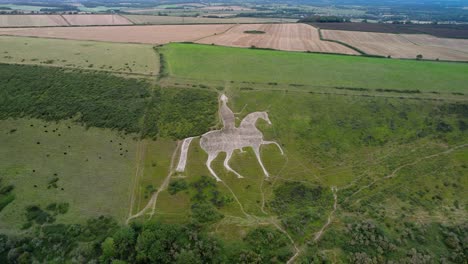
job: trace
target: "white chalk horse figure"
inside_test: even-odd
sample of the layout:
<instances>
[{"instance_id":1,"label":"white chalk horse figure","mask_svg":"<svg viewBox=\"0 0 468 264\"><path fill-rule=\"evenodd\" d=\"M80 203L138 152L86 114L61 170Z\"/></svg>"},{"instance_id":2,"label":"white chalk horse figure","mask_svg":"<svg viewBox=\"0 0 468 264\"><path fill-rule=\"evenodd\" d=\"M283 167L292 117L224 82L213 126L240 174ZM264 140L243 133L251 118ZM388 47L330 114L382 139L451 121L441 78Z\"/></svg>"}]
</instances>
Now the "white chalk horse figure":
<instances>
[{"instance_id":1,"label":"white chalk horse figure","mask_svg":"<svg viewBox=\"0 0 468 264\"><path fill-rule=\"evenodd\" d=\"M221 129L208 132L201 136L200 145L203 150L209 155L206 164L207 168L217 181L222 181L211 167L212 161L217 157L220 152L226 152L226 157L223 164L226 169L241 178L243 177L229 166L229 162L235 149L240 151L246 147L252 147L256 157L266 177L269 177L269 174L265 168L260 156L260 146L266 144L275 144L283 155L284 153L280 145L276 142L263 140L263 134L256 126L257 119L262 119L271 125L267 112L254 112L247 115L241 122L240 126L236 129L234 114L227 106L227 98L224 94L220 98L222 105L220 109L220 113L224 127ZM187 156L187 150L192 138L188 138L184 140L183 149L185 144L185 150L181 154L177 171L182 172L185 170L185 164Z\"/></svg>"}]
</instances>

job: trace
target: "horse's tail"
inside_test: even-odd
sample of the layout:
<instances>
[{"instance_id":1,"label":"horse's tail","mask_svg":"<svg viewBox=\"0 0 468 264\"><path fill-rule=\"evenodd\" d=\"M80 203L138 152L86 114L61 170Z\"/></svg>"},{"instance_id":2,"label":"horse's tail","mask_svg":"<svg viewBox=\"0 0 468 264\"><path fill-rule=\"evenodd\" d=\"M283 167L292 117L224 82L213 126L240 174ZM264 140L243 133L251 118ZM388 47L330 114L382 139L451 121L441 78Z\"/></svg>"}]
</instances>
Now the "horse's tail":
<instances>
[{"instance_id":1,"label":"horse's tail","mask_svg":"<svg viewBox=\"0 0 468 264\"><path fill-rule=\"evenodd\" d=\"M181 147L181 151L178 164L176 168L176 171L179 172L184 172L185 170L187 160L188 150L191 142L194 138L195 137L191 137L184 139L184 140Z\"/></svg>"}]
</instances>

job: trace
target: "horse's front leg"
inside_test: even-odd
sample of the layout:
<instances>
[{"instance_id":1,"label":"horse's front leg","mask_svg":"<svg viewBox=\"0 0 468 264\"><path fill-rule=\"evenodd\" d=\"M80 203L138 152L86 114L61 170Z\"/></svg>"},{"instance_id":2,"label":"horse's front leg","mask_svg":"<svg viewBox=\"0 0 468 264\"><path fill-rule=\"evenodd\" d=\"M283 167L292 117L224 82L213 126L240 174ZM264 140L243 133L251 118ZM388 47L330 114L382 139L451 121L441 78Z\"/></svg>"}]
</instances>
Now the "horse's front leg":
<instances>
[{"instance_id":1,"label":"horse's front leg","mask_svg":"<svg viewBox=\"0 0 468 264\"><path fill-rule=\"evenodd\" d=\"M211 169L211 164L213 160L217 157L218 153L218 152L213 153L212 151L212 153L208 153L208 158L206 164L207 167L210 172L215 178L219 183L221 180L216 174L212 168Z\"/></svg>"},{"instance_id":2,"label":"horse's front leg","mask_svg":"<svg viewBox=\"0 0 468 264\"><path fill-rule=\"evenodd\" d=\"M284 155L284 152L282 148L277 142L273 141L262 141L262 144L275 144L279 149L282 155Z\"/></svg>"},{"instance_id":3,"label":"horse's front leg","mask_svg":"<svg viewBox=\"0 0 468 264\"><path fill-rule=\"evenodd\" d=\"M253 149L257 159L266 177L269 177L269 174L265 168L262 162L260 155L260 146L253 146Z\"/></svg>"}]
</instances>

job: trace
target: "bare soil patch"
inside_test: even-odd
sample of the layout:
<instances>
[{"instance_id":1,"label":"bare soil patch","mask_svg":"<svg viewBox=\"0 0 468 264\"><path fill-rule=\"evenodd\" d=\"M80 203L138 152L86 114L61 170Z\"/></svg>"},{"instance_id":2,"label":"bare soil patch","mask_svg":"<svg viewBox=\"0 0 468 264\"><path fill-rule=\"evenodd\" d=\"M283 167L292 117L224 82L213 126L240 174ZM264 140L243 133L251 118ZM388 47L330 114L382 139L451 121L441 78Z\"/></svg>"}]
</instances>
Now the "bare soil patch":
<instances>
[{"instance_id":1,"label":"bare soil patch","mask_svg":"<svg viewBox=\"0 0 468 264\"><path fill-rule=\"evenodd\" d=\"M323 38L344 42L361 50L368 54L386 56L390 56L394 58L416 58L417 55L423 55L423 59L433 59L461 61L468 61L468 50L466 40L448 39L437 38L426 35L406 35L382 33L361 32L353 31L322 30Z\"/></svg>"},{"instance_id":2,"label":"bare soil patch","mask_svg":"<svg viewBox=\"0 0 468 264\"><path fill-rule=\"evenodd\" d=\"M233 25L166 25L164 26L118 26L74 27L37 28L5 29L0 29L0 35L32 36L41 37L69 39L102 41L132 43L163 44L171 42L175 42L194 41L201 38L223 32Z\"/></svg>"},{"instance_id":3,"label":"bare soil patch","mask_svg":"<svg viewBox=\"0 0 468 264\"><path fill-rule=\"evenodd\" d=\"M353 54L358 54L357 52L349 48L339 44L320 40L317 29L311 26L304 24L252 24L248 25L239 25L234 27L223 34L209 37L203 39L197 42L207 44L213 44L226 46L247 47L267 48L291 51L308 51L334 53ZM266 34L249 34L248 31L262 31Z\"/></svg>"}]
</instances>

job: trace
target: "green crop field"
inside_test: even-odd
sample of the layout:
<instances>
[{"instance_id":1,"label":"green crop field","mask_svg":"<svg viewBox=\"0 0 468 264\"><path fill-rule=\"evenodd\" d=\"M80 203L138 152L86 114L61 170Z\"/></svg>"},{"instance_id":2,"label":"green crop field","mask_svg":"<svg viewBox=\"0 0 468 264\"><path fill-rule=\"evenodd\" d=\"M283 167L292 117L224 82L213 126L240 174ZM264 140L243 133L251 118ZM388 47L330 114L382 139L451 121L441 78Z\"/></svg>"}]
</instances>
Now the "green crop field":
<instances>
[{"instance_id":1,"label":"green crop field","mask_svg":"<svg viewBox=\"0 0 468 264\"><path fill-rule=\"evenodd\" d=\"M210 81L224 81L270 83L311 85L316 86L365 88L376 89L393 89L408 90L461 92L466 91L468 64L462 63L446 63L359 57L338 55L308 54L293 52L285 52L251 49L220 47L205 45L179 44L166 45L162 51L167 58L170 75L176 77Z\"/></svg>"},{"instance_id":2,"label":"green crop field","mask_svg":"<svg viewBox=\"0 0 468 264\"><path fill-rule=\"evenodd\" d=\"M155 53L151 45L145 45L125 44L68 40L19 37L0 36L0 62L7 63L46 65L71 68L109 71L127 73L135 73L151 75L157 74L159 69L159 58Z\"/></svg>"},{"instance_id":3,"label":"green crop field","mask_svg":"<svg viewBox=\"0 0 468 264\"><path fill-rule=\"evenodd\" d=\"M87 71L56 66L0 64L0 74L4 80L0 89L0 241L0 263L22 262L183 263L375 263L390 261L397 263L437 262L465 263L464 240L467 234L468 136L467 64L402 60L233 48L188 44L169 44L155 49L144 45L128 45L129 55L133 47L150 52L155 64L161 58L161 75L137 79L91 68ZM284 151L283 156L276 145L262 145L261 158L270 176L265 176L251 148L234 152L229 166L245 177L240 179L222 166L227 154L221 152L211 165L222 181L217 183L206 167L207 153L200 147L200 136L208 131L221 128L217 100L222 93L229 98L228 106L235 112L237 126L248 113L266 111L272 124L260 120L255 124L267 140L276 141ZM175 172L183 138L195 137L189 147L185 172ZM121 46L98 43L114 54ZM64 54L64 60L73 55Z\"/></svg>"}]
</instances>

